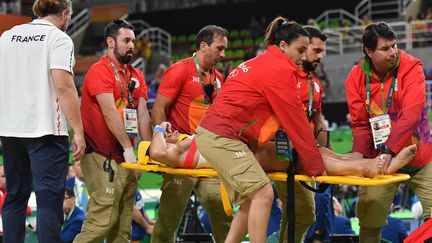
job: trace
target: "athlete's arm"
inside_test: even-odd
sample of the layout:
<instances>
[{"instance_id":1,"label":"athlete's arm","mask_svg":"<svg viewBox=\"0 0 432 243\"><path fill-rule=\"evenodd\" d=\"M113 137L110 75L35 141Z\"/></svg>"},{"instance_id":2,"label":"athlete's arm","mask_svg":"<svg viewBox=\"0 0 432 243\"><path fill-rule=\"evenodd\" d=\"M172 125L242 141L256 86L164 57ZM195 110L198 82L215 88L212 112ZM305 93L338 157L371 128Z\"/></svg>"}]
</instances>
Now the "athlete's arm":
<instances>
[{"instance_id":1,"label":"athlete's arm","mask_svg":"<svg viewBox=\"0 0 432 243\"><path fill-rule=\"evenodd\" d=\"M140 136L142 140L150 141L152 137L151 126L151 120L150 116L148 112L146 100L142 97L140 97L137 109L138 121L138 131Z\"/></svg>"},{"instance_id":2,"label":"athlete's arm","mask_svg":"<svg viewBox=\"0 0 432 243\"><path fill-rule=\"evenodd\" d=\"M158 162L166 164L173 167L179 167L180 160L181 150L178 145L174 144L168 144L162 132L157 132L153 135L153 139L150 146L149 150L150 158ZM162 127L166 132L167 126Z\"/></svg>"}]
</instances>

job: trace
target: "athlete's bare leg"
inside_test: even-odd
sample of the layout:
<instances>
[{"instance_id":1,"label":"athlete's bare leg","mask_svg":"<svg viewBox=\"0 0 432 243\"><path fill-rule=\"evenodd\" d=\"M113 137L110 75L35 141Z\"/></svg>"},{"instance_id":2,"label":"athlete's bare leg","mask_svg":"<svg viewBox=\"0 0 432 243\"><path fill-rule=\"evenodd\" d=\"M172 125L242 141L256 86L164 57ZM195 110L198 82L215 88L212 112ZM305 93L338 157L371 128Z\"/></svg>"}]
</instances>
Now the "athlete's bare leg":
<instances>
[{"instance_id":1,"label":"athlete's bare leg","mask_svg":"<svg viewBox=\"0 0 432 243\"><path fill-rule=\"evenodd\" d=\"M337 156L334 158L332 153L328 153L329 150L325 148L319 148L320 151L323 157L325 167L328 174L332 176L341 175L358 175L368 177L373 177L378 174L382 174L384 161L382 161L379 157L372 159L362 159L364 158L356 159L351 159L353 158L348 159Z\"/></svg>"},{"instance_id":2,"label":"athlete's bare leg","mask_svg":"<svg viewBox=\"0 0 432 243\"><path fill-rule=\"evenodd\" d=\"M363 159L365 158L354 159L348 156L344 156L336 153L326 148L319 148L324 160L324 164L329 175L359 175L369 177L373 177L378 174L382 173L383 167L383 161L378 158L372 159ZM289 162L285 161L280 161L276 160L275 144L269 143L266 147L261 149L257 152L255 156L265 171L286 171L288 166Z\"/></svg>"},{"instance_id":3,"label":"athlete's bare leg","mask_svg":"<svg viewBox=\"0 0 432 243\"><path fill-rule=\"evenodd\" d=\"M384 171L387 174L393 174L399 169L407 164L414 158L417 148L414 144L401 150L395 158L394 157L386 170L384 162L379 156L373 159L357 158L336 153L326 148L318 148L323 158L325 167L329 175L359 175L367 177L373 177L378 174L383 174ZM270 172L286 172L290 161L278 161L276 158L276 149L274 143L269 143L268 145L258 150L255 156L265 171ZM159 162L166 164L171 167L184 167L185 151L187 150L174 148L172 147L181 147L169 144L168 148L168 154L176 154L176 156L172 157L166 161L167 157L163 158L161 157ZM197 152L194 157L193 164L193 168L197 167L197 162L199 157ZM152 157L156 154L151 145L150 152L153 152ZM157 160L158 158L152 158ZM166 155L166 153L161 155Z\"/></svg>"},{"instance_id":4,"label":"athlete's bare leg","mask_svg":"<svg viewBox=\"0 0 432 243\"><path fill-rule=\"evenodd\" d=\"M288 166L290 162L288 161L281 161L277 160L275 155L276 153L275 144L273 143L268 143L267 145L261 148L255 153L255 157L262 167L266 172L286 172L288 168Z\"/></svg>"}]
</instances>

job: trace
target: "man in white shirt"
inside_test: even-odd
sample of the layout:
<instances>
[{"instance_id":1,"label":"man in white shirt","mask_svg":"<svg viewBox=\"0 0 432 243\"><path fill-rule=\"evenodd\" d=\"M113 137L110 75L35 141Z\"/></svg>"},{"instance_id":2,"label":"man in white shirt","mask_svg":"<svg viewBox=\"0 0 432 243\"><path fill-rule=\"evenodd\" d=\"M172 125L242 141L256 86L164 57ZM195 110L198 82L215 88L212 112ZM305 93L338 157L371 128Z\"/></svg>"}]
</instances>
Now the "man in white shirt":
<instances>
[{"instance_id":1,"label":"man in white shirt","mask_svg":"<svg viewBox=\"0 0 432 243\"><path fill-rule=\"evenodd\" d=\"M61 242L60 235L63 219L63 203L69 151L67 121L68 121L74 133L73 143L74 153L74 160L80 160L86 148L76 88L74 84L72 67L74 63L73 42L65 32L70 22L72 10L71 0L36 0L33 6L33 13L40 18L29 23L17 26L3 33L0 39L0 72L3 76L0 80L0 139L3 147L4 165L7 183L7 194L2 212L4 235L3 242L24 242L25 232L25 216L27 203L32 189L32 181L35 191L38 211L37 228L39 242Z\"/></svg>"}]
</instances>

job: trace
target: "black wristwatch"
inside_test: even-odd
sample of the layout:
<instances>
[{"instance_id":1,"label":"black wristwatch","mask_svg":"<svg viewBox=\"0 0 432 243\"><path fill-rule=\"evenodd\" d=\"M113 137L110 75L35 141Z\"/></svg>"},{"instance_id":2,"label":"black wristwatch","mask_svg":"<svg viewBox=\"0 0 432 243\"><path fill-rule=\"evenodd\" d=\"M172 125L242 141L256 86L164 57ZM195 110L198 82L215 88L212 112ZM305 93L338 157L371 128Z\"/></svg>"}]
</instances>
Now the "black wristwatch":
<instances>
[{"instance_id":1,"label":"black wristwatch","mask_svg":"<svg viewBox=\"0 0 432 243\"><path fill-rule=\"evenodd\" d=\"M380 148L380 152L383 154L390 154L393 158L395 155L395 153L388 148L385 144L382 144Z\"/></svg>"}]
</instances>

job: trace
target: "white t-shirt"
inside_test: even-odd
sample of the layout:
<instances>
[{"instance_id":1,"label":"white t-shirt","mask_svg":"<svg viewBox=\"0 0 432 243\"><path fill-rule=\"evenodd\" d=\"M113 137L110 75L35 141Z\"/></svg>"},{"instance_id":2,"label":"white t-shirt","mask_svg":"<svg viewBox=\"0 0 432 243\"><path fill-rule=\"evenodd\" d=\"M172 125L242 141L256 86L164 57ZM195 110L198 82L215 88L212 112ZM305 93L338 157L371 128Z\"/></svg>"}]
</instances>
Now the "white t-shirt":
<instances>
[{"instance_id":1,"label":"white t-shirt","mask_svg":"<svg viewBox=\"0 0 432 243\"><path fill-rule=\"evenodd\" d=\"M59 104L50 70L55 69L66 70L73 75L74 55L74 47L71 38L65 33L46 20L38 19L29 23L16 26L0 35L0 136L17 137L40 137L46 135L68 135L67 123Z\"/></svg>"}]
</instances>

